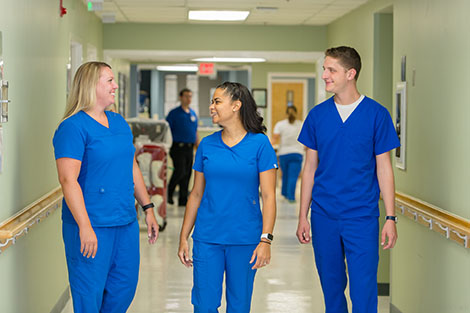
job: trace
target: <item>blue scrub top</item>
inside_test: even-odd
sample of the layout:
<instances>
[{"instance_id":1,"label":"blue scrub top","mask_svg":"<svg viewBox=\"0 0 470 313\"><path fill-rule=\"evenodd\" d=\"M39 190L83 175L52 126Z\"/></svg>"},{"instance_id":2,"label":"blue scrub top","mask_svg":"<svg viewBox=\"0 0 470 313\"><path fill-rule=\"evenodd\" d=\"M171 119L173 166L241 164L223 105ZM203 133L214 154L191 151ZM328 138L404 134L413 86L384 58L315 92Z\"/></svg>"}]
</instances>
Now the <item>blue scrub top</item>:
<instances>
[{"instance_id":1,"label":"blue scrub top","mask_svg":"<svg viewBox=\"0 0 470 313\"><path fill-rule=\"evenodd\" d=\"M129 224L136 219L133 176L133 161L135 149L133 145L133 137L130 128L120 114L106 111L109 124L109 128L103 126L86 113L81 111L63 121L56 130L53 140L56 159L63 158L73 158L82 162L78 180L84 196L85 204L92 226L117 226ZM62 220L67 223L76 223L64 199L63 203Z\"/></svg>"},{"instance_id":2,"label":"blue scrub top","mask_svg":"<svg viewBox=\"0 0 470 313\"><path fill-rule=\"evenodd\" d=\"M180 106L170 111L166 119L169 123L172 134L173 140L174 142L191 143L196 143L196 136L198 120L195 111L189 108L190 112L189 113L184 110Z\"/></svg>"},{"instance_id":3,"label":"blue scrub top","mask_svg":"<svg viewBox=\"0 0 470 313\"><path fill-rule=\"evenodd\" d=\"M272 169L278 168L276 155L266 135L259 133L248 133L239 143L232 147L228 147L222 140L220 131L203 138L198 148L193 169L203 173L206 182L203 196L198 211L193 234L193 239L209 243L226 244L255 244L259 242L262 229L262 214L260 208L259 188L260 182L258 173Z\"/></svg>"},{"instance_id":4,"label":"blue scrub top","mask_svg":"<svg viewBox=\"0 0 470 313\"><path fill-rule=\"evenodd\" d=\"M299 142L318 152L318 166L315 173L311 208L313 212L323 214L332 218L350 218L364 216L379 216L378 202L380 193L377 176L376 165L376 156L401 146L389 113L386 108L370 98L365 97L344 123L336 108L333 97L316 106L309 112L298 138Z\"/></svg>"}]
</instances>

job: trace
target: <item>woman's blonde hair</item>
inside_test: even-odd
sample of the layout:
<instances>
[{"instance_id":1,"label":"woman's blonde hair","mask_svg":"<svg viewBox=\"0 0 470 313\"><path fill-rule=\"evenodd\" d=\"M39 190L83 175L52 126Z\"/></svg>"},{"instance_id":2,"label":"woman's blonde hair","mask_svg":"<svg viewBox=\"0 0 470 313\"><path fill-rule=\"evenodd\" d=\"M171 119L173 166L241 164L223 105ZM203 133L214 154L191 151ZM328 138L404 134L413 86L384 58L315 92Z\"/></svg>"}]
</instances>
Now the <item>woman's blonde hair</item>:
<instances>
[{"instance_id":1,"label":"woman's blonde hair","mask_svg":"<svg viewBox=\"0 0 470 313\"><path fill-rule=\"evenodd\" d=\"M88 62L81 65L75 74L71 90L69 94L66 108L63 120L73 115L82 110L86 111L93 108L96 102L96 89L100 76L101 70L103 67L107 67L111 69L111 66L103 62Z\"/></svg>"}]
</instances>

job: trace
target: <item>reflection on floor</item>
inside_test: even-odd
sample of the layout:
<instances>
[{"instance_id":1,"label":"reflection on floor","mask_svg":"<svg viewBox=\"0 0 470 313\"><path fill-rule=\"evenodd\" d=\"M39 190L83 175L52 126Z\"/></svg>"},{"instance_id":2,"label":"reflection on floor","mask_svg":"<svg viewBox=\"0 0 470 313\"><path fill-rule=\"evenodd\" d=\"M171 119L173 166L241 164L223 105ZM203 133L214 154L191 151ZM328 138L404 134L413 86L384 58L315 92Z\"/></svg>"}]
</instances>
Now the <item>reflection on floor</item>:
<instances>
[{"instance_id":1,"label":"reflection on floor","mask_svg":"<svg viewBox=\"0 0 470 313\"><path fill-rule=\"evenodd\" d=\"M289 203L278 196L278 216L275 229L275 239L272 246L272 260L270 265L257 273L252 305L252 313L285 313L289 312L304 313L324 313L324 307L321 288L313 259L313 250L311 245L300 245L295 236L298 205ZM141 234L141 264L139 284L135 298L128 312L133 313L188 313L192 312L190 297L192 282L192 271L184 267L177 258L179 232L184 211L183 207L169 206L168 211L168 226L161 234L156 246L149 246L146 242L146 233L143 227ZM379 297L379 313L389 313L389 297ZM62 313L73 313L71 300ZM219 312L225 312L224 300Z\"/></svg>"}]
</instances>

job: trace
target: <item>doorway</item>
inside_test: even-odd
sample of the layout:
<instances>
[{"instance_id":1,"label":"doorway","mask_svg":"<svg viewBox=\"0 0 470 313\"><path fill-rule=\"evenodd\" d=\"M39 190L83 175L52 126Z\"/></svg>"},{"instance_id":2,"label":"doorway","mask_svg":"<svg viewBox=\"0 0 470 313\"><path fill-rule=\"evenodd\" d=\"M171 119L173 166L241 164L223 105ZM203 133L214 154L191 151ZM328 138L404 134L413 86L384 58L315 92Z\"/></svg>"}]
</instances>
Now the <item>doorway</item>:
<instances>
[{"instance_id":1,"label":"doorway","mask_svg":"<svg viewBox=\"0 0 470 313\"><path fill-rule=\"evenodd\" d=\"M286 118L286 111L287 107L294 106L296 107L299 117L303 117L304 108L307 101L306 92L307 94L307 81L305 80L275 80L271 82L271 91L270 96L272 100L271 103L271 127L270 132L272 136L272 131L276 123Z\"/></svg>"},{"instance_id":2,"label":"doorway","mask_svg":"<svg viewBox=\"0 0 470 313\"><path fill-rule=\"evenodd\" d=\"M266 125L268 129L268 134L271 135L275 124L286 117L286 108L291 105L295 105L298 113L297 118L303 121L308 113L309 109L313 107L316 101L316 87L315 73L268 73L268 88L267 92L268 96L268 101L266 111Z\"/></svg>"}]
</instances>

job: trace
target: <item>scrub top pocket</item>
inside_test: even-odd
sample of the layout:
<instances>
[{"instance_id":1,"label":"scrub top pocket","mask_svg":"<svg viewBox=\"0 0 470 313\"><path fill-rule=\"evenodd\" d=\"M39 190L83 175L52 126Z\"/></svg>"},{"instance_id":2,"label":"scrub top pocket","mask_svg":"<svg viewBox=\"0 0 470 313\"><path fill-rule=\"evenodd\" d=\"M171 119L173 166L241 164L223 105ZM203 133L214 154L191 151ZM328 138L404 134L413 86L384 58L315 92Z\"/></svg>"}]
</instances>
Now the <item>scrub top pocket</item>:
<instances>
[{"instance_id":1,"label":"scrub top pocket","mask_svg":"<svg viewBox=\"0 0 470 313\"><path fill-rule=\"evenodd\" d=\"M351 158L352 161L358 162L358 164L364 163L369 165L370 159L374 157L373 152L374 151L373 146L373 141L371 137L360 135L348 134L345 138L345 142L347 146L348 151L350 152L347 156Z\"/></svg>"}]
</instances>

